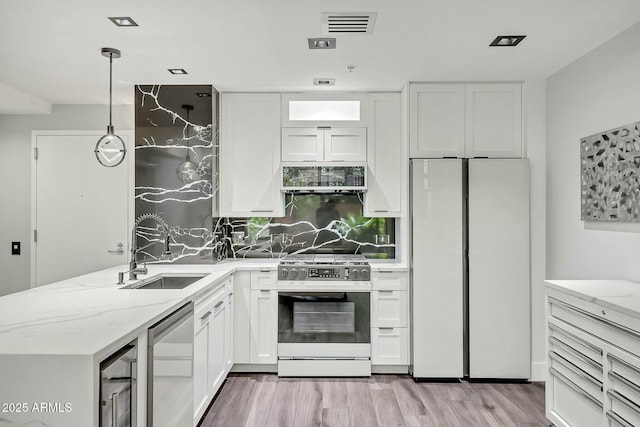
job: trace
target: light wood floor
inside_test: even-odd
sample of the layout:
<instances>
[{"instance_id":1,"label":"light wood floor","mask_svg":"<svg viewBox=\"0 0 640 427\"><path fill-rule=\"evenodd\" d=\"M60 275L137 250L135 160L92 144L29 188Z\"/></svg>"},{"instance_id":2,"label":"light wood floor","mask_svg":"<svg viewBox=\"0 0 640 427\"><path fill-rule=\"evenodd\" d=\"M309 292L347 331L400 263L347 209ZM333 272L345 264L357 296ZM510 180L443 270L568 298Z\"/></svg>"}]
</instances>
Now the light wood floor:
<instances>
[{"instance_id":1,"label":"light wood floor","mask_svg":"<svg viewBox=\"0 0 640 427\"><path fill-rule=\"evenodd\" d=\"M365 427L387 426L428 427L480 427L485 426L518 427L549 426L544 414L544 385L540 383L524 384L482 383L417 383L408 375L374 375L370 378L299 378L287 379L268 374L231 374L201 423L200 427L304 427L308 426Z\"/></svg>"}]
</instances>

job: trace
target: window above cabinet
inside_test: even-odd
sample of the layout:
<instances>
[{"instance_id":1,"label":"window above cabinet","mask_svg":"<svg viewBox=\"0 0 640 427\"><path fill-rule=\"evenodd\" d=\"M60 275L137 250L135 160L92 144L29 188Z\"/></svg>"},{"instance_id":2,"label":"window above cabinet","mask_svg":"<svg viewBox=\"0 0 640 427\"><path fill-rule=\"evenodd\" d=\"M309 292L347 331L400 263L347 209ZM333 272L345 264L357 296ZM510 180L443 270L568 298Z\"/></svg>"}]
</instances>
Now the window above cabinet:
<instances>
[{"instance_id":1,"label":"window above cabinet","mask_svg":"<svg viewBox=\"0 0 640 427\"><path fill-rule=\"evenodd\" d=\"M291 127L332 126L367 126L366 120L367 116L366 107L366 93L289 93L282 95L282 127Z\"/></svg>"}]
</instances>

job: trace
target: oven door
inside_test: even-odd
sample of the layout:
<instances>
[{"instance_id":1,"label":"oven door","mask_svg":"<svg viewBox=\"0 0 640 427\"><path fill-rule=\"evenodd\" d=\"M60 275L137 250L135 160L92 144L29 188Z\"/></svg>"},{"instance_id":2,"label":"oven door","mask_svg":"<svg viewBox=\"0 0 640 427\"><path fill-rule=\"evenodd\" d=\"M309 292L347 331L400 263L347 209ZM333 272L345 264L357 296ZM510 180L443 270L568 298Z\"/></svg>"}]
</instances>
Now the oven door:
<instances>
[{"instance_id":1,"label":"oven door","mask_svg":"<svg viewBox=\"0 0 640 427\"><path fill-rule=\"evenodd\" d=\"M370 292L355 291L325 292L289 291L278 293L278 374L284 376L370 376L370 336L371 332L370 321Z\"/></svg>"}]
</instances>

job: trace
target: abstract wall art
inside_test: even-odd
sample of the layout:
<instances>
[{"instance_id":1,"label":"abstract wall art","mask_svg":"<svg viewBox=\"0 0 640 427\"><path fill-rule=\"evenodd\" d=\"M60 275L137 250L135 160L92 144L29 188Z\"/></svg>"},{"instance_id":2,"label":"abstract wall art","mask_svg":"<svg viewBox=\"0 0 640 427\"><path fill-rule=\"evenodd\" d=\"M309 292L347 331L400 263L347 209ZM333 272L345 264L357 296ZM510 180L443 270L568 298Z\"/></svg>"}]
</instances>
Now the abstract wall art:
<instances>
[{"instance_id":1,"label":"abstract wall art","mask_svg":"<svg viewBox=\"0 0 640 427\"><path fill-rule=\"evenodd\" d=\"M640 222L640 121L625 126L588 136L581 139L581 220L589 221Z\"/></svg>"}]
</instances>

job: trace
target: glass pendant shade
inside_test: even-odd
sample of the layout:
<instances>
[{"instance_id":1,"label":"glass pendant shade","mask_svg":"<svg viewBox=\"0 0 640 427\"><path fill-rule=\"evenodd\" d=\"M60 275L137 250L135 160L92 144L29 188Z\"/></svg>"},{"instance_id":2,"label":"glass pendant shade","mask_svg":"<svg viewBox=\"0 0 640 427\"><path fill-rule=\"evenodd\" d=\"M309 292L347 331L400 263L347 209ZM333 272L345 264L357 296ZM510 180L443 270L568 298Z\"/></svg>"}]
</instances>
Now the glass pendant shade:
<instances>
[{"instance_id":1,"label":"glass pendant shade","mask_svg":"<svg viewBox=\"0 0 640 427\"><path fill-rule=\"evenodd\" d=\"M198 172L198 165L192 161L191 161L189 153L190 148L189 143L189 128L191 125L189 121L189 112L195 108L191 105L184 105L182 106L186 111L186 117L187 125L186 132L187 152L185 160L180 163L176 169L176 173L178 177L184 184L188 184L193 182L199 179L200 175Z\"/></svg>"},{"instance_id":2,"label":"glass pendant shade","mask_svg":"<svg viewBox=\"0 0 640 427\"><path fill-rule=\"evenodd\" d=\"M113 58L120 58L121 53L118 49L110 48L102 48L101 52L103 56L108 57L110 65L109 80L109 123L106 134L99 139L94 150L98 162L104 166L109 167L115 167L123 162L126 154L126 145L120 136L116 135L112 123L112 64Z\"/></svg>"}]
</instances>

